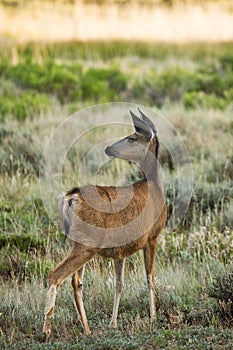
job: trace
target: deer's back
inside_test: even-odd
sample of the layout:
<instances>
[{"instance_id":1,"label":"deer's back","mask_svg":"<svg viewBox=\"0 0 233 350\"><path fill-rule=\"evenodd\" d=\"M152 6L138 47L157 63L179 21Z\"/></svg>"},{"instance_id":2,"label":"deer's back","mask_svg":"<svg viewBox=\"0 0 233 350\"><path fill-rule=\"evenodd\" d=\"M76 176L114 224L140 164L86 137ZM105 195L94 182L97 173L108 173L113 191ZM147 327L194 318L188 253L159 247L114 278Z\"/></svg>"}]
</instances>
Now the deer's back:
<instances>
[{"instance_id":1,"label":"deer's back","mask_svg":"<svg viewBox=\"0 0 233 350\"><path fill-rule=\"evenodd\" d=\"M86 185L77 189L70 194L69 193L63 197L62 204L60 211L68 224L69 237L73 240L78 241L86 245L95 245L95 238L98 247L100 248L99 253L100 255L108 257L114 256L125 257L138 250L143 248L149 239L156 238L165 225L166 219L166 207L162 190L153 183L149 183L146 181L140 181L129 187L117 187L111 186L107 187L103 186Z\"/></svg>"}]
</instances>

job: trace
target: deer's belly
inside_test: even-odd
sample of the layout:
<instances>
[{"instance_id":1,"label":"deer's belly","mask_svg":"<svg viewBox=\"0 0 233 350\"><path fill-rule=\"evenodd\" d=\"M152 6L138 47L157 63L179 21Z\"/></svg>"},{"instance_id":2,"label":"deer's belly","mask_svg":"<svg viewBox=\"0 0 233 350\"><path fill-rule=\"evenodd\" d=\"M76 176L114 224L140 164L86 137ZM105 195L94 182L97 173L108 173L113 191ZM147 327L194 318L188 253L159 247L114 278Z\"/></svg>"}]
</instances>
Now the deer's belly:
<instances>
[{"instance_id":1,"label":"deer's belly","mask_svg":"<svg viewBox=\"0 0 233 350\"><path fill-rule=\"evenodd\" d=\"M146 234L137 240L124 245L114 247L110 248L105 248L100 250L98 254L104 257L109 258L125 258L131 255L139 250L144 248L147 243L148 239L148 234Z\"/></svg>"}]
</instances>

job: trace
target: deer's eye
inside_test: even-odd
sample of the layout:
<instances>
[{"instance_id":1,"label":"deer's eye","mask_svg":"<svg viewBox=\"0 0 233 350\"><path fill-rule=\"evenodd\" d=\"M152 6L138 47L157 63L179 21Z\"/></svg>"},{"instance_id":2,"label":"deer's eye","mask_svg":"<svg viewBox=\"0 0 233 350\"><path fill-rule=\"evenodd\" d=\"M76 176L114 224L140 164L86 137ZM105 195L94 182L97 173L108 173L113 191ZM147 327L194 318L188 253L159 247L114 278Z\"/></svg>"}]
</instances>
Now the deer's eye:
<instances>
[{"instance_id":1,"label":"deer's eye","mask_svg":"<svg viewBox=\"0 0 233 350\"><path fill-rule=\"evenodd\" d=\"M128 137L127 140L129 143L133 143L132 142L136 141L136 139Z\"/></svg>"}]
</instances>

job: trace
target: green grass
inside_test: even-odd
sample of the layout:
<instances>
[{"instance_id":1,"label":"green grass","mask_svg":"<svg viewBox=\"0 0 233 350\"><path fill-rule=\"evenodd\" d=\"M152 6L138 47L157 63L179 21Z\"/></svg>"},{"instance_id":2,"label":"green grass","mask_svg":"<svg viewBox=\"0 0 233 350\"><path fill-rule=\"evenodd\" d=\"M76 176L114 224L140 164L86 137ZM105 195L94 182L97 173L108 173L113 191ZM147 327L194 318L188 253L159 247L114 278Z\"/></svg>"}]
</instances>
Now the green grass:
<instances>
[{"instance_id":1,"label":"green grass","mask_svg":"<svg viewBox=\"0 0 233 350\"><path fill-rule=\"evenodd\" d=\"M207 45L160 45L140 43L123 43L119 42L111 43L100 42L88 43L73 42L64 44L37 45L33 44L17 45L13 50L12 46L2 48L0 55L0 79L1 83L0 116L2 120L11 115L19 119L32 118L41 111L46 112L51 106L54 97L63 105L68 103L70 106L87 101L91 103L124 100L160 107L165 103L182 102L187 109L193 109L197 108L223 110L232 105L232 91L233 75L232 70L233 52L231 44ZM15 102L12 92L18 97Z\"/></svg>"},{"instance_id":2,"label":"green grass","mask_svg":"<svg viewBox=\"0 0 233 350\"><path fill-rule=\"evenodd\" d=\"M1 276L0 299L0 347L8 349L86 349L231 349L233 340L232 333L232 282L233 196L232 182L233 178L232 137L233 130L232 109L233 55L232 44L206 45L171 45L115 42L71 43L10 45L2 46L0 52L0 164L0 270ZM51 133L70 113L95 103L119 100L125 100L151 106L155 110L159 107L161 112L178 130L187 146L193 163L194 183L192 199L185 218L175 231L161 235L158 247L156 274L156 289L158 313L157 322L151 327L148 317L148 296L141 254L136 254L128 259L126 269L126 280L119 311L119 330L108 329L113 301L113 291L114 279L112 262L97 258L88 264L84 282L84 295L88 318L93 332L89 337L84 336L74 310L70 280L66 281L59 291L51 341L46 343L41 333L48 272L66 256L69 246L62 232L49 219L42 203L38 182L39 166L43 147ZM123 161L108 163L99 171L97 179L100 183L116 184L118 180L129 182L138 177L135 168ZM70 188L76 184L76 167L82 156L99 136L100 129L93 131L79 154L72 148L67 157L64 171ZM169 209L171 213L177 184L173 179L175 174L174 164L165 148L161 145L160 160L167 174L166 194ZM101 128L104 139L111 137L111 131ZM96 169L96 159L90 159L89 169Z\"/></svg>"}]
</instances>

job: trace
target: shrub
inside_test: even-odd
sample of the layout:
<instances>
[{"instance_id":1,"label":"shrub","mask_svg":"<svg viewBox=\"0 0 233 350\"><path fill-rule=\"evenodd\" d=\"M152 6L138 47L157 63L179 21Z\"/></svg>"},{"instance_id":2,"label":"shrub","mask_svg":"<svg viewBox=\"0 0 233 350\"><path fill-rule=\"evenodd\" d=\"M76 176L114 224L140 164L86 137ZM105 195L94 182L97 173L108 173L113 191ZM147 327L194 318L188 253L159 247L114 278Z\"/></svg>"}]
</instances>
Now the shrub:
<instances>
[{"instance_id":1,"label":"shrub","mask_svg":"<svg viewBox=\"0 0 233 350\"><path fill-rule=\"evenodd\" d=\"M162 72L152 71L141 79L137 78L133 83L132 87L133 95L138 98L142 98L152 104L156 104L160 107L166 100L178 102L183 98L183 102L187 108L195 108L199 106L207 108L224 109L228 103L231 103L232 99L231 89L232 89L233 76L230 72L221 74L213 65L206 65L193 71L191 71L178 66L163 69Z\"/></svg>"},{"instance_id":2,"label":"shrub","mask_svg":"<svg viewBox=\"0 0 233 350\"><path fill-rule=\"evenodd\" d=\"M222 110L227 106L227 102L225 99L217 97L216 95L212 94L207 94L202 91L193 91L189 92L185 92L183 96L183 101L185 108L190 109L200 108L211 109L217 109Z\"/></svg>"},{"instance_id":3,"label":"shrub","mask_svg":"<svg viewBox=\"0 0 233 350\"><path fill-rule=\"evenodd\" d=\"M9 175L14 175L18 171L25 175L30 174L38 174L39 170L40 159L41 155L34 142L33 141L32 137L29 133L17 131L5 126L0 129L0 161L1 165L0 172L2 174L6 173Z\"/></svg>"},{"instance_id":4,"label":"shrub","mask_svg":"<svg viewBox=\"0 0 233 350\"><path fill-rule=\"evenodd\" d=\"M3 279L10 280L16 279L20 281L26 279L39 278L46 279L48 273L56 263L60 262L64 257L66 249L66 242L64 242L64 234L57 232L49 232L49 240L48 237L48 233L46 230L46 236L25 233L17 234L0 234L0 274Z\"/></svg>"},{"instance_id":5,"label":"shrub","mask_svg":"<svg viewBox=\"0 0 233 350\"><path fill-rule=\"evenodd\" d=\"M20 90L13 81L12 81L8 79L0 78L0 96L5 96L5 97L14 95L16 98L19 95L20 91ZM0 74L1 76L1 71Z\"/></svg>"},{"instance_id":6,"label":"shrub","mask_svg":"<svg viewBox=\"0 0 233 350\"><path fill-rule=\"evenodd\" d=\"M85 99L92 99L95 101L103 102L116 100L126 88L127 82L127 76L121 72L116 69L103 69L105 68L98 69L94 68L90 68L84 75L81 82L82 98Z\"/></svg>"},{"instance_id":7,"label":"shrub","mask_svg":"<svg viewBox=\"0 0 233 350\"><path fill-rule=\"evenodd\" d=\"M188 91L193 89L195 84L195 76L191 73L186 70L179 67L174 67L165 70L159 75L158 88L159 90L163 92L164 96L169 98L172 101L180 100L181 96L183 95L184 91Z\"/></svg>"},{"instance_id":8,"label":"shrub","mask_svg":"<svg viewBox=\"0 0 233 350\"><path fill-rule=\"evenodd\" d=\"M219 60L221 68L227 73L231 73L232 75L233 69L233 54L232 49L231 47L231 51L227 51L227 52L220 56Z\"/></svg>"},{"instance_id":9,"label":"shrub","mask_svg":"<svg viewBox=\"0 0 233 350\"><path fill-rule=\"evenodd\" d=\"M204 262L206 265L208 261L214 260L226 264L231 258L233 253L232 238L232 230L228 229L221 233L215 228L199 227L196 231L188 233L183 230L180 232L176 231L171 234L162 236L160 237L161 243L158 248L159 261L169 265L175 263L182 262L182 264L190 264L192 261L197 262Z\"/></svg>"},{"instance_id":10,"label":"shrub","mask_svg":"<svg viewBox=\"0 0 233 350\"><path fill-rule=\"evenodd\" d=\"M52 104L50 97L44 94L38 94L34 92L29 91L21 94L17 97L9 96L0 96L0 119L5 120L7 116L12 116L20 121L24 121L28 117L32 118L36 115L38 115L42 112L46 112Z\"/></svg>"},{"instance_id":11,"label":"shrub","mask_svg":"<svg viewBox=\"0 0 233 350\"><path fill-rule=\"evenodd\" d=\"M61 102L71 101L79 97L79 87L80 77L82 73L81 67L75 64L71 65L67 65L63 64L61 65L57 64L53 61L48 61L42 64L32 63L34 62L19 63L18 65L6 67L2 74L6 78L11 79L20 87L24 89L33 89L39 92L52 94L58 97Z\"/></svg>"},{"instance_id":12,"label":"shrub","mask_svg":"<svg viewBox=\"0 0 233 350\"><path fill-rule=\"evenodd\" d=\"M190 89L195 85L195 80L192 73L191 73L186 70L179 67L174 67L163 70L161 73L154 71L149 74L141 80L136 80L133 84L132 91L136 98L144 99L150 103L155 104L160 107L167 99L170 101L179 101L185 91Z\"/></svg>"},{"instance_id":13,"label":"shrub","mask_svg":"<svg viewBox=\"0 0 233 350\"><path fill-rule=\"evenodd\" d=\"M223 318L228 320L232 322L233 316L233 265L229 265L231 266L227 266L225 270L217 274L214 279L211 285L208 286L207 291L208 296L215 299L217 301L218 305L218 310L220 314Z\"/></svg>"},{"instance_id":14,"label":"shrub","mask_svg":"<svg viewBox=\"0 0 233 350\"><path fill-rule=\"evenodd\" d=\"M30 234L23 234L19 235L13 234L15 235L11 235L3 234L5 235L0 235L0 249L7 246L9 248L16 248L20 250L21 251L31 251L35 250L40 253L45 254L46 248L46 240L41 237L34 236Z\"/></svg>"},{"instance_id":15,"label":"shrub","mask_svg":"<svg viewBox=\"0 0 233 350\"><path fill-rule=\"evenodd\" d=\"M5 280L16 280L20 282L26 279L30 280L34 278L41 278L45 280L48 273L54 265L50 262L46 262L38 255L36 251L31 250L31 252L29 253L25 251L21 251L15 247L6 246L0 250L0 271L1 277Z\"/></svg>"},{"instance_id":16,"label":"shrub","mask_svg":"<svg viewBox=\"0 0 233 350\"><path fill-rule=\"evenodd\" d=\"M233 87L232 87L228 90L224 91L224 96L226 100L229 104L233 104ZM233 81L232 80L232 84L231 86L233 85Z\"/></svg>"},{"instance_id":17,"label":"shrub","mask_svg":"<svg viewBox=\"0 0 233 350\"><path fill-rule=\"evenodd\" d=\"M196 79L195 85L196 85L194 89L191 89L197 91L202 91L207 94L213 94L219 97L223 97L224 85L224 81L223 76L222 76L217 72L215 68L210 66L211 67L207 66L200 69L199 69L195 75L195 81Z\"/></svg>"},{"instance_id":18,"label":"shrub","mask_svg":"<svg viewBox=\"0 0 233 350\"><path fill-rule=\"evenodd\" d=\"M159 73L155 71L150 73L142 80L136 80L133 84L132 90L136 97L141 97L146 98L151 103L160 106L164 103L165 100L173 101L177 102L183 98L183 100L187 108L195 108L199 105L203 106L207 108L211 107L221 109L225 107L226 103L224 100L224 81L216 71L212 72L204 71L191 72L180 67L172 67L163 70Z\"/></svg>"},{"instance_id":19,"label":"shrub","mask_svg":"<svg viewBox=\"0 0 233 350\"><path fill-rule=\"evenodd\" d=\"M188 211L187 216L190 217L190 223L194 224L195 223L201 225L206 225L208 221L210 227L216 226L221 232L225 230L226 226L231 227L232 224L232 220L229 215L230 215L231 199L233 194L233 190L230 182L222 182L224 183L207 184L206 182L205 186L199 186L195 188L195 196Z\"/></svg>"}]
</instances>

